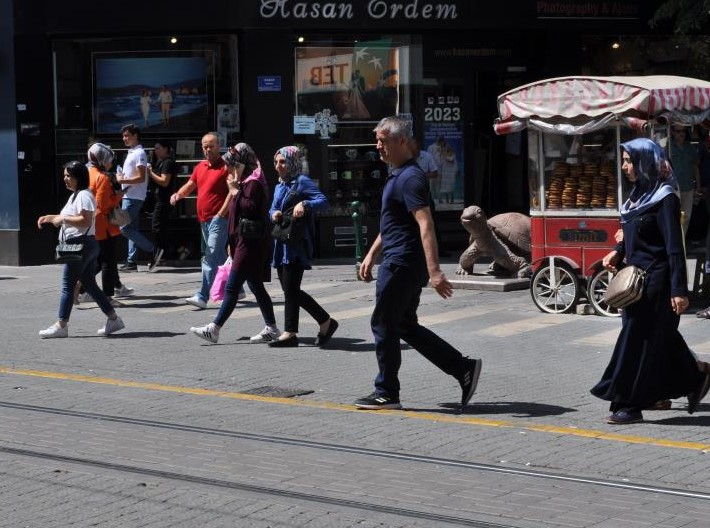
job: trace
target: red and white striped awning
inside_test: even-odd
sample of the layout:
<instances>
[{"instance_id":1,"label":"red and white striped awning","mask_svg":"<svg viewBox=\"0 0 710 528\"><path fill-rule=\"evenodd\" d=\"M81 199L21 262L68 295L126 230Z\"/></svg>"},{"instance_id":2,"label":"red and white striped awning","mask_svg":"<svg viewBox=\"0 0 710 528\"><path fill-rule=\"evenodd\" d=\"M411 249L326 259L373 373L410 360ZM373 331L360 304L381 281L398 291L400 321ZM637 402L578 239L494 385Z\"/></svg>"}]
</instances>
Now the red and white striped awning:
<instances>
[{"instance_id":1,"label":"red and white striped awning","mask_svg":"<svg viewBox=\"0 0 710 528\"><path fill-rule=\"evenodd\" d=\"M691 78L659 75L655 76L623 77L565 77L548 79L525 85L509 91L498 97L499 118L495 120L494 129L497 134L505 134L522 130L528 127L565 134L585 133L609 125L611 121L626 118L646 121L662 117L683 124L694 124L706 120L710 115L710 82Z\"/></svg>"}]
</instances>

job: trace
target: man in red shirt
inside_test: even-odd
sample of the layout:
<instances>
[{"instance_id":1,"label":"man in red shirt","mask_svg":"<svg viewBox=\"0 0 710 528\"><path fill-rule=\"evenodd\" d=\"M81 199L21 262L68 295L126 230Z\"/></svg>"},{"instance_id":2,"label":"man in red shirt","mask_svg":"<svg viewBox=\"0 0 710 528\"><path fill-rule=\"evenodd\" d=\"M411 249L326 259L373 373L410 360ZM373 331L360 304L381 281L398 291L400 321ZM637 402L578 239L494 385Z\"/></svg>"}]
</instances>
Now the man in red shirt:
<instances>
[{"instance_id":1,"label":"man in red shirt","mask_svg":"<svg viewBox=\"0 0 710 528\"><path fill-rule=\"evenodd\" d=\"M202 281L200 290L191 297L186 299L187 303L201 309L206 308L211 286L219 265L223 264L227 258L226 247L228 230L227 225L228 204L227 167L220 153L217 133L209 132L202 139L201 144L205 158L194 169L191 177L169 200L173 206L180 200L190 195L193 191L197 190L197 215L205 248L201 263L202 271Z\"/></svg>"}]
</instances>

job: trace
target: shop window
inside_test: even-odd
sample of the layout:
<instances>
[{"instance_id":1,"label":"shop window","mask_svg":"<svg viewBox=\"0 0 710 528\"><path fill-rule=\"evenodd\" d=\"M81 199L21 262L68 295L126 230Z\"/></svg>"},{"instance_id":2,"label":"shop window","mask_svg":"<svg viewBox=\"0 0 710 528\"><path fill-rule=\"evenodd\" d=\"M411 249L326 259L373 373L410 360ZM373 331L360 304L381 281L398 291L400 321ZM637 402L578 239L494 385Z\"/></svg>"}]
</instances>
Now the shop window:
<instances>
[{"instance_id":1,"label":"shop window","mask_svg":"<svg viewBox=\"0 0 710 528\"><path fill-rule=\"evenodd\" d=\"M412 72L421 72L421 47L412 44L410 36L369 37L345 42L325 39L305 39L311 44L295 47L294 82L294 133L308 154L308 171L328 199L330 208L318 217L318 245L321 256L352 256L357 241L356 230L360 226L360 239L366 247L378 234L382 191L387 175L387 167L380 159L376 147L373 129L382 117L400 114L412 117L413 112L412 85L421 82L421 77ZM359 220L359 225L354 222L354 214Z\"/></svg>"},{"instance_id":2,"label":"shop window","mask_svg":"<svg viewBox=\"0 0 710 528\"><path fill-rule=\"evenodd\" d=\"M86 144L96 139L121 148L120 129L123 124L133 123L140 127L144 144L161 137L176 140L203 134L206 130L217 130L224 145L238 141L240 132L239 92L236 37L230 35L180 37L174 45L167 38L57 39L52 43L55 75L55 125L58 130L87 129Z\"/></svg>"}]
</instances>

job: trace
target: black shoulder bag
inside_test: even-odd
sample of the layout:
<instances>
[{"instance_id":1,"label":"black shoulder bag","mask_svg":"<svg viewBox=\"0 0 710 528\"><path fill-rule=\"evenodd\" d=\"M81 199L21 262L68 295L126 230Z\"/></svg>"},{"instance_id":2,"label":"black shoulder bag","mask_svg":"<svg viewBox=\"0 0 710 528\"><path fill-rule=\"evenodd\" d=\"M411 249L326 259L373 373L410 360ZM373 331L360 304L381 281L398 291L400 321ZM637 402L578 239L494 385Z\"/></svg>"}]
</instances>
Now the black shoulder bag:
<instances>
[{"instance_id":1,"label":"black shoulder bag","mask_svg":"<svg viewBox=\"0 0 710 528\"><path fill-rule=\"evenodd\" d=\"M55 249L55 260L60 263L64 263L81 262L83 257L84 241L86 235L91 227L89 227L82 236L66 239L65 236L65 231L63 226L61 230L62 237Z\"/></svg>"},{"instance_id":2,"label":"black shoulder bag","mask_svg":"<svg viewBox=\"0 0 710 528\"><path fill-rule=\"evenodd\" d=\"M264 218L260 219L249 219L251 218L240 217L238 221L237 230L242 239L253 240L266 238L268 233L269 224L268 215ZM239 200L241 199L242 193L240 192L237 198Z\"/></svg>"},{"instance_id":3,"label":"black shoulder bag","mask_svg":"<svg viewBox=\"0 0 710 528\"><path fill-rule=\"evenodd\" d=\"M249 240L265 238L268 230L268 222L263 219L252 219L240 217L238 224L238 231L242 238Z\"/></svg>"},{"instance_id":4,"label":"black shoulder bag","mask_svg":"<svg viewBox=\"0 0 710 528\"><path fill-rule=\"evenodd\" d=\"M290 191L289 195L283 203L284 206L289 204L289 207L282 211L282 216L274 225L271 232L272 237L286 244L295 244L299 243L305 239L305 218L297 218L293 217L293 210L297 202L297 188L298 182L296 182L295 189Z\"/></svg>"}]
</instances>

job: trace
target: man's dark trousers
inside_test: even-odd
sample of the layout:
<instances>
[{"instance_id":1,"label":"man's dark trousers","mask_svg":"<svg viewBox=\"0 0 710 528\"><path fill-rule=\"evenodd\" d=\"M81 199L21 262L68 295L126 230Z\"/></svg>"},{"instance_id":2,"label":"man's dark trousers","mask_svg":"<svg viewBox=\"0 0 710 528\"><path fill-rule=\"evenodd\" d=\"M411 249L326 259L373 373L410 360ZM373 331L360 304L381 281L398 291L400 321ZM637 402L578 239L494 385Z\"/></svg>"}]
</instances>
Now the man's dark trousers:
<instances>
[{"instance_id":1,"label":"man's dark trousers","mask_svg":"<svg viewBox=\"0 0 710 528\"><path fill-rule=\"evenodd\" d=\"M457 378L466 369L466 362L461 353L433 332L418 323L417 311L422 289L422 275L409 267L390 263L385 260L378 268L376 287L376 302L371 321L371 327L375 342L379 372L375 380L375 390L378 394L398 398L400 389L398 374L401 363L401 354L400 339L407 343L444 372Z\"/></svg>"}]
</instances>

